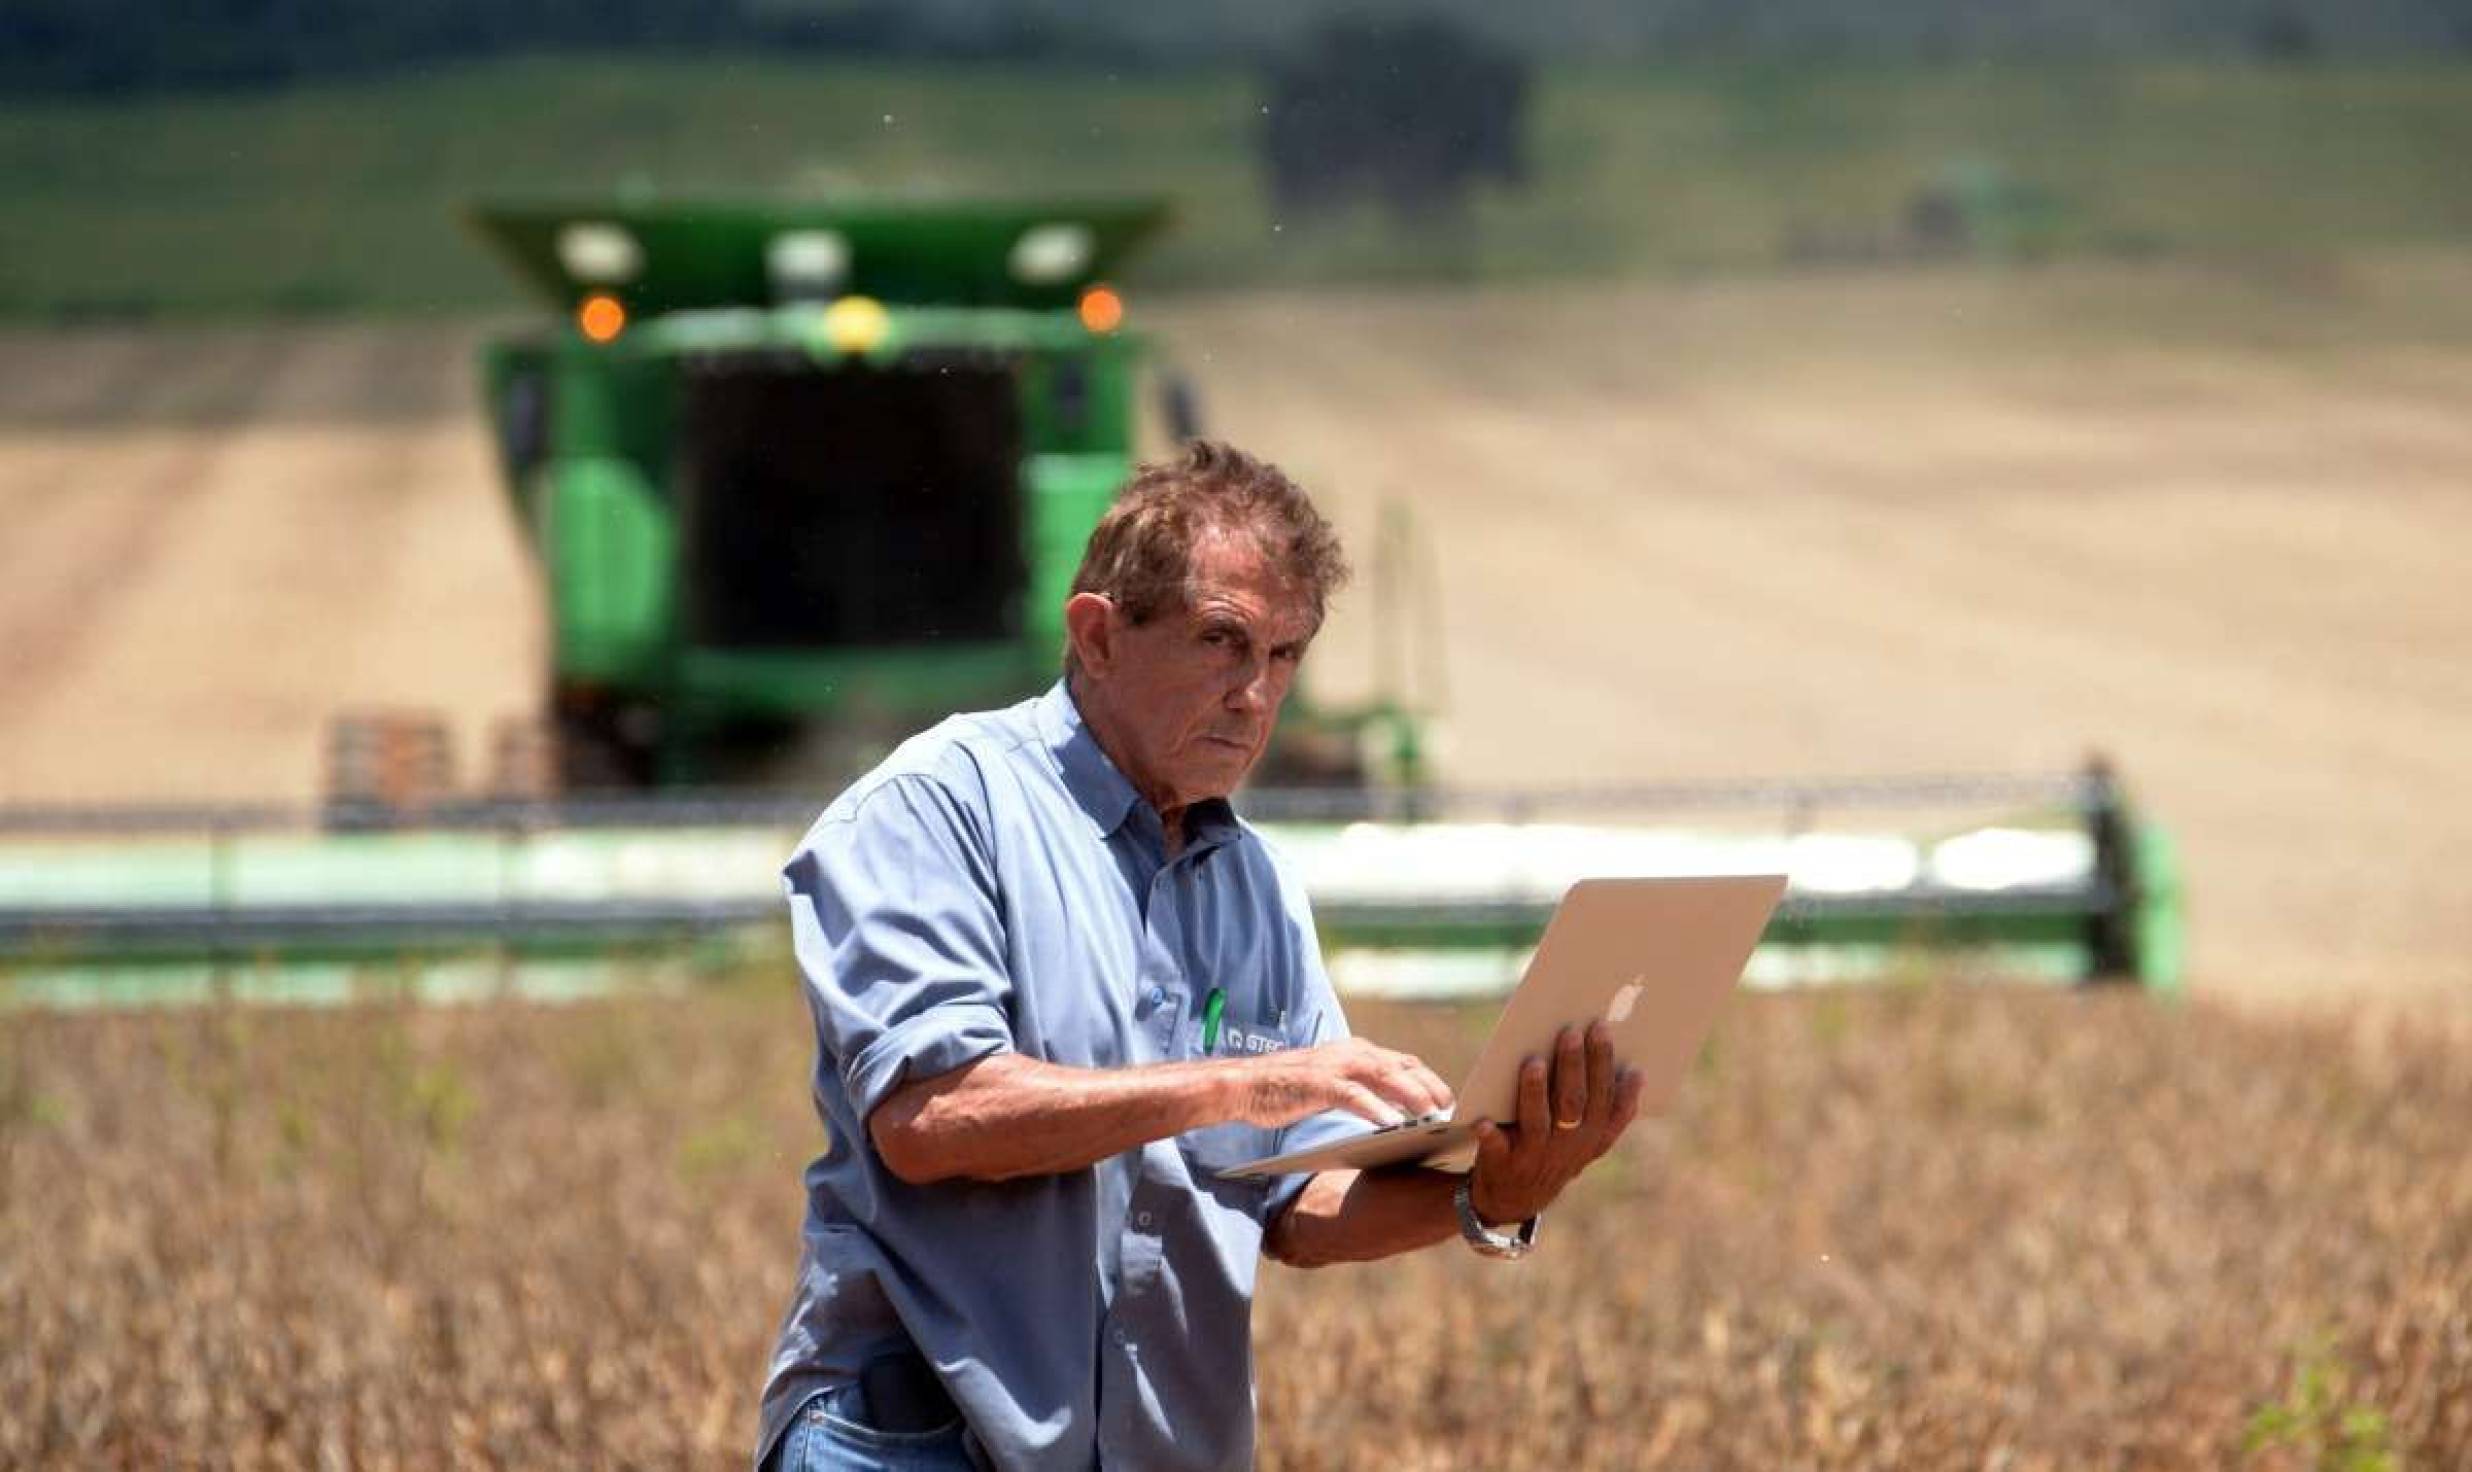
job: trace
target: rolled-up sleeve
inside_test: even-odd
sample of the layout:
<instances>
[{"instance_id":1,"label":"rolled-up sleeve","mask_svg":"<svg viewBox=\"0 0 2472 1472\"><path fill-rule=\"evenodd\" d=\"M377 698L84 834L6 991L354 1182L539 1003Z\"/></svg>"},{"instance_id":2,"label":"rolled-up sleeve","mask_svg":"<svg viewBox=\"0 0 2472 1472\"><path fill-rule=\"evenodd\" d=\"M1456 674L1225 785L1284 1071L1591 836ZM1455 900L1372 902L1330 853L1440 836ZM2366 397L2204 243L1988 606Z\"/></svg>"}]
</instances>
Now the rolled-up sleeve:
<instances>
[{"instance_id":1,"label":"rolled-up sleeve","mask_svg":"<svg viewBox=\"0 0 2472 1472\"><path fill-rule=\"evenodd\" d=\"M945 783L926 776L904 776L856 797L821 820L783 870L796 958L807 988L824 1065L837 1071L856 1119L864 1122L887 1096L909 1080L932 1077L1013 1046L1002 913L982 818Z\"/></svg>"}]
</instances>

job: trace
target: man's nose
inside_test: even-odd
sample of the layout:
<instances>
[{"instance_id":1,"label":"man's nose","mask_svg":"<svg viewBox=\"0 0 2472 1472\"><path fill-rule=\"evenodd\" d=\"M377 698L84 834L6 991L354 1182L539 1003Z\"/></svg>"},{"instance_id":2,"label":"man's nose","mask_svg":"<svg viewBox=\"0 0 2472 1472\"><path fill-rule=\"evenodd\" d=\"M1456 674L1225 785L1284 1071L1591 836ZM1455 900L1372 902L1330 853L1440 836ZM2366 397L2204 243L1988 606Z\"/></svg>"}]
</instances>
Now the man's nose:
<instances>
[{"instance_id":1,"label":"man's nose","mask_svg":"<svg viewBox=\"0 0 2472 1472\"><path fill-rule=\"evenodd\" d=\"M1252 660L1227 692L1228 708L1255 713L1266 713L1276 702L1273 662L1265 657Z\"/></svg>"}]
</instances>

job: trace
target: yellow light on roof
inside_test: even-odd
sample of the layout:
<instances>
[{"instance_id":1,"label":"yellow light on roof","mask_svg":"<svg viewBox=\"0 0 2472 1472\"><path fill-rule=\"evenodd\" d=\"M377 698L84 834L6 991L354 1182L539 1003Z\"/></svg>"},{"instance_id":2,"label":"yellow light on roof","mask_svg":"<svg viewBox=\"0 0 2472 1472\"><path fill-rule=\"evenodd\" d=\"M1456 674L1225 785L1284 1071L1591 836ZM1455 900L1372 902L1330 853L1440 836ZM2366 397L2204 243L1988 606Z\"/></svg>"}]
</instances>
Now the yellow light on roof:
<instances>
[{"instance_id":1,"label":"yellow light on roof","mask_svg":"<svg viewBox=\"0 0 2472 1472\"><path fill-rule=\"evenodd\" d=\"M834 349L846 355L864 354L879 346L889 330L889 313L880 302L865 296L848 296L835 301L825 312L822 325L825 338Z\"/></svg>"}]
</instances>

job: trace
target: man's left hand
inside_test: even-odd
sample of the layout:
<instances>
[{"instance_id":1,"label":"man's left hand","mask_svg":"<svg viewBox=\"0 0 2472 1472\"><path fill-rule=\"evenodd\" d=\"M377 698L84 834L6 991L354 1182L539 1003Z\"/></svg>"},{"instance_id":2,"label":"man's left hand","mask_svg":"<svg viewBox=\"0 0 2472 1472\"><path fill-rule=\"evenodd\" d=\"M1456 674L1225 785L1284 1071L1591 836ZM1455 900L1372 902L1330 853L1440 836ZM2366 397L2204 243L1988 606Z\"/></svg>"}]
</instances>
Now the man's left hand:
<instances>
[{"instance_id":1,"label":"man's left hand","mask_svg":"<svg viewBox=\"0 0 2472 1472\"><path fill-rule=\"evenodd\" d=\"M1635 1117L1644 1082L1635 1070L1615 1064L1609 1028L1600 1020L1584 1031L1567 1026L1558 1034L1553 1061L1534 1056L1524 1061L1518 1081L1517 1123L1507 1127L1489 1120L1477 1125L1478 1152L1470 1185L1470 1201L1481 1218L1495 1226L1537 1216L1588 1164L1609 1151Z\"/></svg>"}]
</instances>

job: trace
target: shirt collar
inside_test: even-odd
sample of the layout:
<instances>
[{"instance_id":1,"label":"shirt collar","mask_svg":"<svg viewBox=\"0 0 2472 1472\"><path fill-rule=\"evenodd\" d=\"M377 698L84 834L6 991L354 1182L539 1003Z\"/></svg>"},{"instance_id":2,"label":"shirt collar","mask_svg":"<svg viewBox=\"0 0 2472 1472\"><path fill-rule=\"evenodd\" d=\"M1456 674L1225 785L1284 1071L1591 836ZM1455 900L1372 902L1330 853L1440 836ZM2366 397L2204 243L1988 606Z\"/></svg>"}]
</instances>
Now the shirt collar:
<instances>
[{"instance_id":1,"label":"shirt collar","mask_svg":"<svg viewBox=\"0 0 2472 1472\"><path fill-rule=\"evenodd\" d=\"M1038 727L1055 759L1067 789L1093 821L1103 837L1114 834L1140 800L1137 791L1109 758L1085 723L1064 679L1058 681L1040 700L1037 711Z\"/></svg>"},{"instance_id":2,"label":"shirt collar","mask_svg":"<svg viewBox=\"0 0 2472 1472\"><path fill-rule=\"evenodd\" d=\"M1037 725L1053 756L1068 790L1105 837L1115 834L1137 807L1148 808L1130 782L1111 761L1085 723L1065 680L1059 680L1037 703ZM1193 803L1186 811L1187 852L1218 845L1241 831L1232 806L1225 798L1212 798Z\"/></svg>"}]
</instances>

